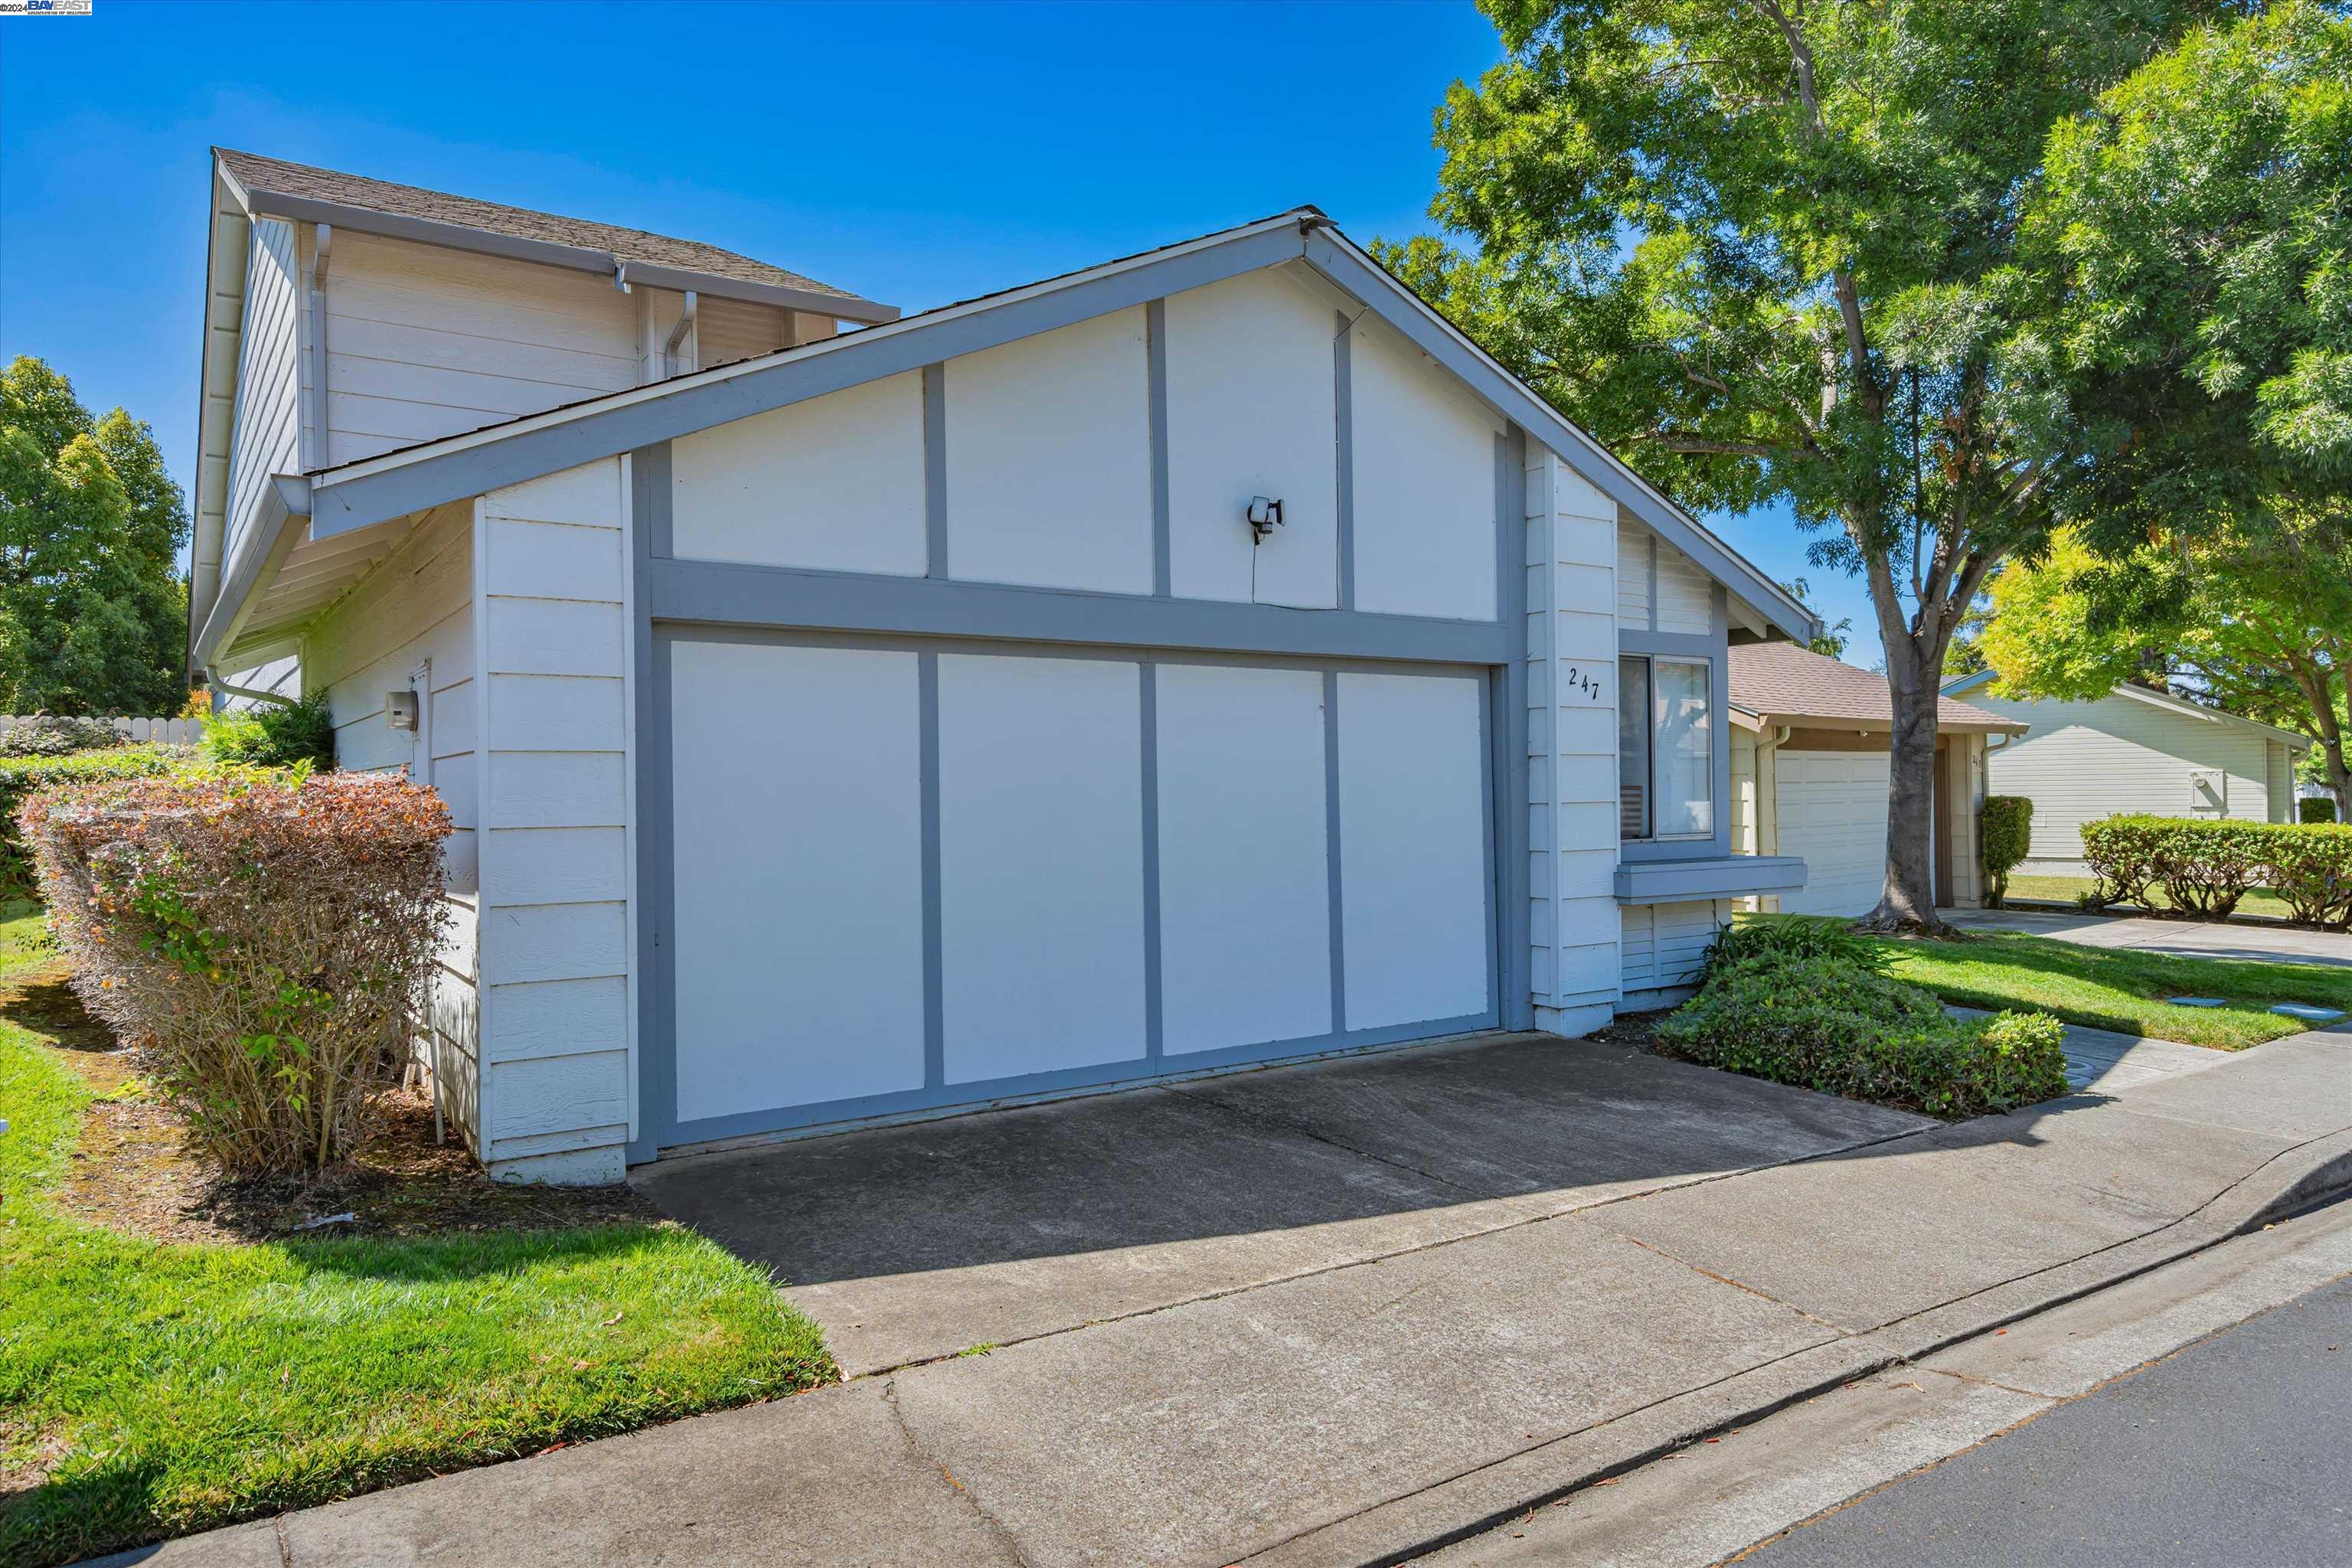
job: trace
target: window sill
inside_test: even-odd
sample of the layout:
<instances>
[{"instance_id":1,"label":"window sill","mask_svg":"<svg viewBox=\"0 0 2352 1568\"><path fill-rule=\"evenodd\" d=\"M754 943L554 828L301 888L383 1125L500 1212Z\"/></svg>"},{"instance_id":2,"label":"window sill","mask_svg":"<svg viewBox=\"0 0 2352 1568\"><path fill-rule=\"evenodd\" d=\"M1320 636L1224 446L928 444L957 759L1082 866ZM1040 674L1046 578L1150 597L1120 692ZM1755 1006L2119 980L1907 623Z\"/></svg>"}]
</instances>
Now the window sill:
<instances>
[{"instance_id":1,"label":"window sill","mask_svg":"<svg viewBox=\"0 0 2352 1568\"><path fill-rule=\"evenodd\" d=\"M1620 904L1639 905L1794 892L1804 888L1807 869L1801 858L1735 855L1697 859L1621 862L1615 873L1615 899Z\"/></svg>"}]
</instances>

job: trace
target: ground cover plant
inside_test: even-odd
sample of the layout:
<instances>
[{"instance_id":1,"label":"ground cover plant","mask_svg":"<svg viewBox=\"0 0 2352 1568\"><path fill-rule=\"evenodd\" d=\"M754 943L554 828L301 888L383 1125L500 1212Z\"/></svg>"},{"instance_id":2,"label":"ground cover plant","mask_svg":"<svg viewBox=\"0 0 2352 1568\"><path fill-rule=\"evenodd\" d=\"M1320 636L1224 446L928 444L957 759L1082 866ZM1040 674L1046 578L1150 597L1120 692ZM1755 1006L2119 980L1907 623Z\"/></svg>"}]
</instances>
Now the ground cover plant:
<instances>
[{"instance_id":1,"label":"ground cover plant","mask_svg":"<svg viewBox=\"0 0 2352 1568\"><path fill-rule=\"evenodd\" d=\"M0 930L0 1099L12 1125L0 1145L0 1564L50 1564L806 1387L837 1377L815 1325L782 1302L763 1273L645 1207L624 1189L594 1194L495 1186L453 1150L431 1150L428 1109L409 1108L409 1137L367 1145L326 1184L229 1182L189 1153L129 1054L80 1010L37 912L19 902ZM356 1221L306 1233L293 1229L311 1215L347 1210Z\"/></svg>"},{"instance_id":2,"label":"ground cover plant","mask_svg":"<svg viewBox=\"0 0 2352 1568\"><path fill-rule=\"evenodd\" d=\"M1834 921L1763 915L1724 929L1710 950L1697 994L1657 1026L1655 1039L1670 1052L1701 1063L1777 1081L1950 1119L2000 1112L2066 1092L2062 1026L2044 1014L2007 1012L1988 1019L1955 1020L1929 991L1889 974L1885 945L1856 936Z\"/></svg>"}]
</instances>

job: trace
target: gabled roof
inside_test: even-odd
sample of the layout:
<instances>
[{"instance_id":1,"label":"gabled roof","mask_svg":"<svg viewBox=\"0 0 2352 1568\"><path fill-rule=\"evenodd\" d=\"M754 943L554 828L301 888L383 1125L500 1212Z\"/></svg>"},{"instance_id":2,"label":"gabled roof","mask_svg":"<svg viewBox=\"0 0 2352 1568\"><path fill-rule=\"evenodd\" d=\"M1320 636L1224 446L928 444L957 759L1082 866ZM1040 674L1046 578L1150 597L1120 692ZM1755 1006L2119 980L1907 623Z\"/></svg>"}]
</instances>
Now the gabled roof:
<instances>
[{"instance_id":1,"label":"gabled roof","mask_svg":"<svg viewBox=\"0 0 2352 1568\"><path fill-rule=\"evenodd\" d=\"M733 294L818 312L838 310L841 319L867 321L895 319L899 312L806 276L705 243L387 182L222 148L213 149L218 168L240 190L248 212L332 224L390 236L497 252L624 277L668 288L688 287L716 294ZM468 242L467 236L514 242L506 247Z\"/></svg>"},{"instance_id":2,"label":"gabled roof","mask_svg":"<svg viewBox=\"0 0 2352 1568\"><path fill-rule=\"evenodd\" d=\"M2238 727L2299 750L2308 750L2315 742L2311 737L2131 683L2120 683L2112 689L2110 695L2144 702L2195 720ZM1988 686L1999 674L1989 668L1946 682L1940 689L1945 695ZM2010 700L2063 704L2065 700L2053 699Z\"/></svg>"},{"instance_id":3,"label":"gabled roof","mask_svg":"<svg viewBox=\"0 0 2352 1568\"><path fill-rule=\"evenodd\" d=\"M1574 425L1340 233L1311 205L1050 279L976 298L851 333L599 396L320 471L307 480L307 515L290 511L282 526L304 528L315 542L478 494L1270 267L1300 262L1339 293L1378 315L1502 416L1522 427L1597 489L1675 545L1786 635L1801 639L1818 634L1819 621L1766 574L1745 560ZM225 590L199 646L217 651L244 612ZM227 579L252 593L267 575L257 553L249 572L229 563Z\"/></svg>"},{"instance_id":4,"label":"gabled roof","mask_svg":"<svg viewBox=\"0 0 2352 1568\"><path fill-rule=\"evenodd\" d=\"M1735 644L1728 651L1730 703L1752 716L1759 725L1832 726L1883 730L1892 727L1892 692L1885 678L1790 642ZM1939 729L1956 732L2024 733L2028 725L1939 696L1937 717Z\"/></svg>"}]
</instances>

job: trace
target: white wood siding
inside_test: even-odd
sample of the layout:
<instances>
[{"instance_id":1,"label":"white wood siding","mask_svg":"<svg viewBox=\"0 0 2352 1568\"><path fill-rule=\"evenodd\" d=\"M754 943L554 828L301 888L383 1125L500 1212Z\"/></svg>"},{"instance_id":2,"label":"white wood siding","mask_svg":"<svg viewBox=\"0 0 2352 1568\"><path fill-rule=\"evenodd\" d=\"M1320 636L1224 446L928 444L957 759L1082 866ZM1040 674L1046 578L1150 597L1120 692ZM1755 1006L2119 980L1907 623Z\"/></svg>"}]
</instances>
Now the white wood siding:
<instances>
[{"instance_id":1,"label":"white wood siding","mask_svg":"<svg viewBox=\"0 0 2352 1568\"><path fill-rule=\"evenodd\" d=\"M1165 301L1171 584L1175 595L1318 608L1337 606L1336 310L1284 275L1269 269L1172 295ZM1285 501L1285 525L1262 545L1255 545L1244 512L1256 494Z\"/></svg>"},{"instance_id":2,"label":"white wood siding","mask_svg":"<svg viewBox=\"0 0 2352 1568\"><path fill-rule=\"evenodd\" d=\"M1619 518L1616 522L1616 606L1618 617L1626 629L1651 630L1650 566L1653 534L1646 527L1630 519ZM1616 517L1615 508L1612 504L1610 516Z\"/></svg>"},{"instance_id":3,"label":"white wood siding","mask_svg":"<svg viewBox=\"0 0 2352 1568\"><path fill-rule=\"evenodd\" d=\"M339 766L351 771L399 772L432 784L448 805L455 830L444 848L449 923L428 1004L431 1034L425 1042L445 1110L478 1154L478 1012L479 805L472 508L462 503L436 510L309 633L302 643L301 669L313 687L328 691ZM419 664L430 662L423 725L415 732L392 730L384 716L386 693L409 689Z\"/></svg>"},{"instance_id":4,"label":"white wood siding","mask_svg":"<svg viewBox=\"0 0 2352 1568\"><path fill-rule=\"evenodd\" d=\"M299 473L300 385L295 231L290 223L267 218L251 220L236 399L232 432L224 560L234 560L238 544L256 520L272 475Z\"/></svg>"},{"instance_id":5,"label":"white wood siding","mask_svg":"<svg viewBox=\"0 0 2352 1568\"><path fill-rule=\"evenodd\" d=\"M1154 563L1146 313L1139 306L948 361L943 367L948 574L961 580L1137 594L1152 592Z\"/></svg>"},{"instance_id":6,"label":"white wood siding","mask_svg":"<svg viewBox=\"0 0 2352 1568\"><path fill-rule=\"evenodd\" d=\"M1706 952L1719 926L1731 921L1731 903L1727 900L1626 906L1623 910L1623 954L1622 982L1625 1005L1630 1009L1667 1005L1675 997L1670 994L1696 984Z\"/></svg>"},{"instance_id":7,"label":"white wood siding","mask_svg":"<svg viewBox=\"0 0 2352 1568\"><path fill-rule=\"evenodd\" d=\"M1617 859L1616 645L1622 576L1617 566L1621 535L1615 505L1545 447L1530 443L1526 453L1526 537L1528 729L1530 983L1540 1028L1580 1034L1605 1022L1619 988L1621 924L1612 889ZM1646 546L1639 572L1646 584Z\"/></svg>"},{"instance_id":8,"label":"white wood siding","mask_svg":"<svg viewBox=\"0 0 2352 1568\"><path fill-rule=\"evenodd\" d=\"M672 552L678 557L805 568L921 576L927 571L922 374L909 372L685 436L672 444Z\"/></svg>"},{"instance_id":9,"label":"white wood siding","mask_svg":"<svg viewBox=\"0 0 2352 1568\"><path fill-rule=\"evenodd\" d=\"M626 631L630 595L625 459L613 458L488 494L475 502L475 553L482 589L477 599L485 701L481 727L482 1157L501 1179L619 1180L634 1119L634 940L632 921L630 668Z\"/></svg>"},{"instance_id":10,"label":"white wood siding","mask_svg":"<svg viewBox=\"0 0 2352 1568\"><path fill-rule=\"evenodd\" d=\"M328 463L341 464L415 442L471 429L635 384L639 379L636 303L603 278L560 268L459 252L349 231L336 232L327 282Z\"/></svg>"},{"instance_id":11,"label":"white wood siding","mask_svg":"<svg viewBox=\"0 0 2352 1568\"><path fill-rule=\"evenodd\" d=\"M2032 843L2025 868L2082 872L2080 826L2120 812L2190 816L2192 772L2221 771L2227 775L2227 816L2253 821L2272 820L2267 736L2224 719L2205 719L2119 694L2079 703L2001 699L1977 689L1963 695L1970 704L2032 726L2027 734L1989 752L1989 793L2029 797L2033 803Z\"/></svg>"},{"instance_id":12,"label":"white wood siding","mask_svg":"<svg viewBox=\"0 0 2352 1568\"><path fill-rule=\"evenodd\" d=\"M1663 633L1706 635L1712 631L1712 579L1695 562L1661 538L1656 542L1656 584L1655 630Z\"/></svg>"},{"instance_id":13,"label":"white wood siding","mask_svg":"<svg viewBox=\"0 0 2352 1568\"><path fill-rule=\"evenodd\" d=\"M1353 571L1355 607L1369 611L1488 621L1496 619L1497 585L1492 563L1496 449L1502 422L1393 329L1367 315L1350 330Z\"/></svg>"}]
</instances>

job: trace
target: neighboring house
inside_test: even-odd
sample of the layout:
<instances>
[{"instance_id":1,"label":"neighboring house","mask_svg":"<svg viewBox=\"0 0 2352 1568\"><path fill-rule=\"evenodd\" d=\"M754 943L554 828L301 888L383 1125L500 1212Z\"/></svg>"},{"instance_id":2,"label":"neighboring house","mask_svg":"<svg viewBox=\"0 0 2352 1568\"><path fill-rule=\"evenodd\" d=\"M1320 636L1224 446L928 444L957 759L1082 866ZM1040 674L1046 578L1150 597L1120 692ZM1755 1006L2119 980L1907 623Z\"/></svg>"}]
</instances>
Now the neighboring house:
<instances>
[{"instance_id":1,"label":"neighboring house","mask_svg":"<svg viewBox=\"0 0 2352 1568\"><path fill-rule=\"evenodd\" d=\"M1766 904L1788 912L1860 916L1875 906L1884 889L1890 799L1892 700L1886 678L1785 641L1734 646L1729 652L1738 847L1743 852L1793 856L1804 860L1808 875L1804 889ZM1985 795L1988 745L2023 732L2023 724L1944 697L1939 699L1931 833L1935 902L1940 906L1976 907L1982 903L1984 877L1978 851L1979 813Z\"/></svg>"},{"instance_id":2,"label":"neighboring house","mask_svg":"<svg viewBox=\"0 0 2352 1568\"><path fill-rule=\"evenodd\" d=\"M1942 689L2027 727L2023 737L1992 752L1989 763L1990 793L2028 797L2033 802L2031 855L2021 872L2088 876L2079 832L2084 824L2123 812L2291 823L2295 819L2294 763L2314 742L2307 737L2135 685L2119 685L2106 697L2082 702L2000 698L1990 690L1995 673L1988 669L1947 683Z\"/></svg>"},{"instance_id":3,"label":"neighboring house","mask_svg":"<svg viewBox=\"0 0 2352 1568\"><path fill-rule=\"evenodd\" d=\"M446 795L460 830L448 853L458 919L434 1002L436 1076L475 1151L501 1178L593 1182L679 1146L1017 1099L1500 1026L1579 1034L1690 980L1699 941L1738 897L1801 888L1801 863L1731 853L1728 637L1814 635L1805 610L1517 382L1309 208L911 317L708 248L222 153L216 165L206 449L257 454L208 472L192 621L196 662L231 672L291 656L305 686L328 691L348 766L406 765ZM769 309L757 357L715 365L710 326L717 300ZM319 414L324 447L243 439L289 404ZM398 364L409 397L340 390ZM423 696L415 731L392 728L387 693ZM591 342L605 384L559 367ZM322 296L266 335L285 294Z\"/></svg>"}]
</instances>

